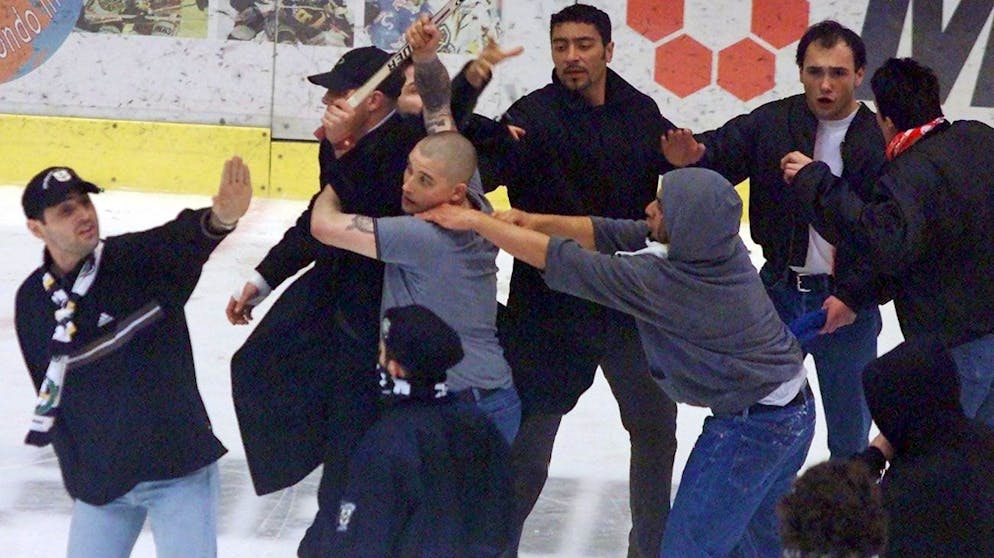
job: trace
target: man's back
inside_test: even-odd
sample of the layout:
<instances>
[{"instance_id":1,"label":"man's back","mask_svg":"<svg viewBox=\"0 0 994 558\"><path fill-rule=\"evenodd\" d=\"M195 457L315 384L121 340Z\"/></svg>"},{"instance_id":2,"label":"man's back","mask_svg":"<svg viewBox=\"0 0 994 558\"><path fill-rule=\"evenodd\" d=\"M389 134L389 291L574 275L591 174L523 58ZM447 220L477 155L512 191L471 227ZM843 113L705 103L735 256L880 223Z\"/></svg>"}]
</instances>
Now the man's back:
<instances>
[{"instance_id":1,"label":"man's back","mask_svg":"<svg viewBox=\"0 0 994 558\"><path fill-rule=\"evenodd\" d=\"M510 515L510 476L506 443L488 419L475 409L458 405L448 398L434 401L408 400L391 405L380 420L367 432L350 463L350 479L342 504L351 511L335 534L335 555L346 557L375 557L384 556L470 558L496 556L507 542L507 526Z\"/></svg>"},{"instance_id":2,"label":"man's back","mask_svg":"<svg viewBox=\"0 0 994 558\"><path fill-rule=\"evenodd\" d=\"M902 329L906 337L925 333L940 334L950 342L963 342L994 331L994 282L989 280L994 273L994 243L988 242L994 235L994 168L982 162L989 158L989 146L994 144L994 129L979 122L961 121L927 135L888 165L881 183L894 200L903 220L909 243L886 256L900 285L895 301Z\"/></svg>"},{"instance_id":3,"label":"man's back","mask_svg":"<svg viewBox=\"0 0 994 558\"><path fill-rule=\"evenodd\" d=\"M994 555L994 523L990 519L994 514L994 475L989 470L994 457L994 431L976 422L971 429L962 433L960 443L953 447L939 446L924 454L904 455L894 459L883 480L884 503L890 518L890 532L887 556L962 557L988 557Z\"/></svg>"}]
</instances>

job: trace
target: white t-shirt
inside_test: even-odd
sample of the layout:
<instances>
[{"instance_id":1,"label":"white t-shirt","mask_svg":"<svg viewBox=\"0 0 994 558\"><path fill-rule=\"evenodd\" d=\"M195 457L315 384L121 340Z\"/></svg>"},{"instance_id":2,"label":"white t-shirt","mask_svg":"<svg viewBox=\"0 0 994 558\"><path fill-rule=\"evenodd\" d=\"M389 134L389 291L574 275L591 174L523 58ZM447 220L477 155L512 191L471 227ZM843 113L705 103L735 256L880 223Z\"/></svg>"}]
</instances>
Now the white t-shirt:
<instances>
[{"instance_id":1,"label":"white t-shirt","mask_svg":"<svg viewBox=\"0 0 994 558\"><path fill-rule=\"evenodd\" d=\"M819 120L816 136L813 159L827 164L834 176L841 176L844 166L840 149L849 126L853 120L857 111L853 111L848 117L838 120ZM805 264L802 268L792 267L796 273L821 274L831 274L834 269L834 247L809 225L809 241Z\"/></svg>"}]
</instances>

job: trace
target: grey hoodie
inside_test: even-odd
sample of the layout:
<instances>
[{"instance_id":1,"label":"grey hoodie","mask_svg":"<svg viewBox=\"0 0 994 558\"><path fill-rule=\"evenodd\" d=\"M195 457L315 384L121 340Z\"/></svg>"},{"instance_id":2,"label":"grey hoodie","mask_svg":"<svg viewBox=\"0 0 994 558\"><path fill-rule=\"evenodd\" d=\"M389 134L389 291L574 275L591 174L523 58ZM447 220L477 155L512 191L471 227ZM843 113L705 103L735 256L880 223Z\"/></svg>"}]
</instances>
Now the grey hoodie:
<instances>
[{"instance_id":1,"label":"grey hoodie","mask_svg":"<svg viewBox=\"0 0 994 558\"><path fill-rule=\"evenodd\" d=\"M652 250L632 255L612 255L617 251L631 251L644 247L648 231L646 222L592 217L598 253L585 250L574 241L555 238L549 244L544 278L550 288L585 298L632 315L636 319L651 372L674 401L710 408L717 413L738 412L762 399L786 381L802 375L802 349L777 315L739 236L742 202L730 183L720 175L704 168L677 169L664 175L661 197L665 225L670 241L667 258Z\"/></svg>"}]
</instances>

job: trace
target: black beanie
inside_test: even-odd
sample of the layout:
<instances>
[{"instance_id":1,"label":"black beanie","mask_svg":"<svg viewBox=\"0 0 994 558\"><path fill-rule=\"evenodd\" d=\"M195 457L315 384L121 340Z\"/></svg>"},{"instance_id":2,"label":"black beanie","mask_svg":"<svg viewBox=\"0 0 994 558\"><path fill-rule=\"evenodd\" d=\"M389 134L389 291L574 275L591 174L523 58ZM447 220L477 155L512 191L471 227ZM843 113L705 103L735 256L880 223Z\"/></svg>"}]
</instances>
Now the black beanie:
<instances>
[{"instance_id":1,"label":"black beanie","mask_svg":"<svg viewBox=\"0 0 994 558\"><path fill-rule=\"evenodd\" d=\"M410 305L386 310L382 319L380 333L389 357L403 365L408 374L407 381L413 384L430 385L446 381L446 371L462 360L464 354L459 336L454 329L426 307L418 305Z\"/></svg>"}]
</instances>

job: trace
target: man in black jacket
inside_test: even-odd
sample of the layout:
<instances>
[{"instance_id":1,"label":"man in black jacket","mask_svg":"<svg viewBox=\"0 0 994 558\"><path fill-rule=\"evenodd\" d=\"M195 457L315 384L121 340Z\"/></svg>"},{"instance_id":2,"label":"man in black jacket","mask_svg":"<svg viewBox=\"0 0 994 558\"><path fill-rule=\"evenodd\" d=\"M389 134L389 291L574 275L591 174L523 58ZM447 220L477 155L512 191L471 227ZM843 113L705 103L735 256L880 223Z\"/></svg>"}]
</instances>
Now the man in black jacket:
<instances>
[{"instance_id":1,"label":"man in black jacket","mask_svg":"<svg viewBox=\"0 0 994 558\"><path fill-rule=\"evenodd\" d=\"M960 402L960 389L956 364L940 339L930 336L923 336L903 343L868 366L863 379L867 401L881 434L859 459L881 473L887 461L891 462L881 480L884 507L889 517L890 532L885 557L948 557L977 558L994 556L994 475L990 472L994 458L994 429L964 415Z\"/></svg>"},{"instance_id":2,"label":"man in black jacket","mask_svg":"<svg viewBox=\"0 0 994 558\"><path fill-rule=\"evenodd\" d=\"M324 466L318 493L319 512L297 551L301 557L324 556L335 524L340 496L345 483L347 459L365 430L375 421L377 413L375 363L384 264L352 252L323 245L309 234L313 197L308 207L257 267L257 274L245 284L238 298L231 298L226 311L231 324L248 324L254 307L276 286L313 262L314 266L287 288L232 359L233 398L254 487L261 495L294 485L323 462ZM363 47L347 52L329 72L308 77L312 83L326 88L319 157L320 185L334 184L344 211L374 217L402 215L400 186L410 151L427 134L422 119L402 116L395 109L404 79L402 73L391 74L359 107L351 108L346 99L389 59L389 54L375 47ZM452 87L463 93L454 98L453 113L458 120L470 112L480 91L460 73Z\"/></svg>"},{"instance_id":3,"label":"man in black jacket","mask_svg":"<svg viewBox=\"0 0 994 558\"><path fill-rule=\"evenodd\" d=\"M551 16L550 33L554 70L551 83L515 102L502 118L502 124L520 126L526 133L516 141L507 138L489 145L478 145L483 184L506 184L511 205L529 212L639 219L645 206L654 199L659 175L671 168L659 151L660 136L674 126L661 115L655 102L608 68L614 49L609 15L592 6L576 3ZM675 441L676 407L650 376L633 318L616 311L548 288L537 269L515 259L506 314L500 321L500 333L522 402L522 424L512 449L516 498L515 525L519 531L545 485L554 441L562 418L592 382L599 364L618 402L622 422L631 438L630 501L633 525L629 540L629 556L657 557L669 504Z\"/></svg>"},{"instance_id":4,"label":"man in black jacket","mask_svg":"<svg viewBox=\"0 0 994 558\"><path fill-rule=\"evenodd\" d=\"M383 397L387 410L377 423L365 434L349 464L349 482L342 498L330 556L380 558L407 556L430 556L434 558L484 558L497 556L508 543L512 505L508 446L492 422L474 407L462 405L446 390L446 372L464 357L460 335L430 310L417 304L386 309L382 322L378 366Z\"/></svg>"},{"instance_id":5,"label":"man in black jacket","mask_svg":"<svg viewBox=\"0 0 994 558\"><path fill-rule=\"evenodd\" d=\"M886 151L889 162L874 186L874 197L869 202L857 194L851 182L832 176L822 163L813 163L801 153L790 153L783 162L786 179L791 179L800 206L824 233L842 238L840 252L865 253L876 271L891 277L895 291L874 292L871 284L863 288L881 299L893 298L904 338L909 339L935 335L950 347L960 373L963 409L969 417L994 425L994 282L994 195L994 167L977 162L988 161L994 134L992 127L973 121L948 122L941 113L939 81L932 71L911 59L890 59L875 73L871 82L878 109L878 122L888 143Z\"/></svg>"},{"instance_id":6,"label":"man in black jacket","mask_svg":"<svg viewBox=\"0 0 994 558\"><path fill-rule=\"evenodd\" d=\"M101 190L66 167L51 167L36 175L26 187L22 200L29 230L45 243L44 262L18 289L16 300L16 329L22 353L39 397L27 443L41 446L53 443L67 492L74 500L68 547L70 556L128 556L148 515L159 556L214 556L216 552L216 513L219 495L217 459L227 451L215 436L198 390L184 306L198 282L203 264L246 211L252 195L248 169L237 157L227 162L212 208L182 211L175 220L146 231L100 239L98 217L89 196Z\"/></svg>"},{"instance_id":7,"label":"man in black jacket","mask_svg":"<svg viewBox=\"0 0 994 558\"><path fill-rule=\"evenodd\" d=\"M859 35L833 21L824 21L810 27L799 41L796 58L805 92L760 106L751 113L736 117L718 129L694 136L687 130L672 132L663 143L664 154L676 166L695 164L719 171L734 184L749 178L749 222L752 239L762 247L765 263L760 274L782 319L788 323L809 312L824 308L828 317L820 335L804 347L813 355L828 432L828 447L833 457L847 457L866 448L870 421L860 382L861 371L877 354L877 338L882 324L875 296L862 287L870 282L868 266L856 253L834 251L838 239L813 228L812 223L796 205L793 192L784 182L779 162L788 152L799 151L825 163L833 174L846 178L859 195L866 197L883 161L883 140L871 111L853 96L864 76L866 59L865 47Z\"/></svg>"}]
</instances>

